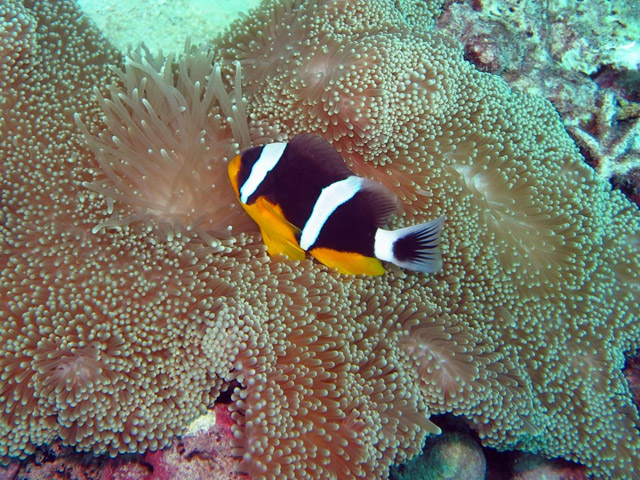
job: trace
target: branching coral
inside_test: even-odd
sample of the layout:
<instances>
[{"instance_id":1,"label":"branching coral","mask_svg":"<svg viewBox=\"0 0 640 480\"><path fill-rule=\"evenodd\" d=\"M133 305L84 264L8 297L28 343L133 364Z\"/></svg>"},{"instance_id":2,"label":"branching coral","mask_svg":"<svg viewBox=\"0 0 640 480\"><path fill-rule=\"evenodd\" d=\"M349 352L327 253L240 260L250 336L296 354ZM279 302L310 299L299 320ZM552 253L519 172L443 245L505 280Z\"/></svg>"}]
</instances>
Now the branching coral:
<instances>
[{"instance_id":1,"label":"branching coral","mask_svg":"<svg viewBox=\"0 0 640 480\"><path fill-rule=\"evenodd\" d=\"M616 175L625 175L634 170L640 170L640 120L639 107L635 105L635 114L630 118L623 118L623 108L617 103L625 100L617 99L614 91L608 90L600 96L599 109L593 121L593 125L591 129L574 124L568 128L584 151L600 176L607 180Z\"/></svg>"},{"instance_id":2,"label":"branching coral","mask_svg":"<svg viewBox=\"0 0 640 480\"><path fill-rule=\"evenodd\" d=\"M7 135L1 142L0 277L0 457L20 457L57 438L81 450L114 454L162 447L226 388L232 388L235 448L251 478L385 478L389 466L418 452L426 435L438 432L428 416L446 412L464 417L486 445L532 451L579 461L600 478L631 478L640 470L639 419L621 370L623 352L639 347L640 219L634 207L588 169L548 103L509 90L502 81L471 68L455 43L420 24L421 9L406 2L348 0L266 2L259 11L234 26L213 51L197 50L175 60L133 53L116 75L104 65L122 63L116 53L104 47L67 1L27 3L38 22L38 57L30 76L17 86L15 106L7 116ZM392 268L382 278L343 277L314 262L268 257L257 232L238 209L237 217L216 170L243 140L238 127L245 98L248 137L254 144L307 131L329 137L356 172L382 182L399 195L406 207L396 226L443 214L448 218L443 240L443 273L427 277ZM172 178L187 179L188 188L172 189ZM58 31L70 32L66 45L59 47ZM181 190L198 193L169 202ZM101 93L94 104L89 92L96 86ZM82 122L80 132L72 116L75 110ZM216 242L190 231L200 228ZM205 143L185 146L183 139Z\"/></svg>"}]
</instances>

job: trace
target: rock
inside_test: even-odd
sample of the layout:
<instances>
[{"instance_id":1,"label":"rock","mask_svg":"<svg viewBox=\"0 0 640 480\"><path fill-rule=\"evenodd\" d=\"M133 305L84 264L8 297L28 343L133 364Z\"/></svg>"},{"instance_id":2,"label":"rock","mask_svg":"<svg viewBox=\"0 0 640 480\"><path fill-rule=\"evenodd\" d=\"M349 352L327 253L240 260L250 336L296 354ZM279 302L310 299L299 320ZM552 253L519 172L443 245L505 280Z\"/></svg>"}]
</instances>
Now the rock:
<instances>
[{"instance_id":1,"label":"rock","mask_svg":"<svg viewBox=\"0 0 640 480\"><path fill-rule=\"evenodd\" d=\"M513 475L510 480L589 480L585 468L579 465L559 459L546 459L537 455L527 454L523 454L515 458L513 465Z\"/></svg>"},{"instance_id":2,"label":"rock","mask_svg":"<svg viewBox=\"0 0 640 480\"><path fill-rule=\"evenodd\" d=\"M421 456L415 458L407 464L393 469L390 476L390 480L484 480L486 471L486 461L481 448L471 436L459 433L444 433L440 436L428 438L424 451Z\"/></svg>"}]
</instances>

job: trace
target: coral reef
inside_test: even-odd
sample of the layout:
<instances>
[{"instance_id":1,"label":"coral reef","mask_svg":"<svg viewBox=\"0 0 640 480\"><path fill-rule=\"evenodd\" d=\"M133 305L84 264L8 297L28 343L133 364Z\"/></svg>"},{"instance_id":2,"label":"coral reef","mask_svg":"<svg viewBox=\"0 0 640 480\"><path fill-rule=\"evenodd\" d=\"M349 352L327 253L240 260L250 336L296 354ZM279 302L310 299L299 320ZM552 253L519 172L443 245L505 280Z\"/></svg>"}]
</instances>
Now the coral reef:
<instances>
[{"instance_id":1,"label":"coral reef","mask_svg":"<svg viewBox=\"0 0 640 480\"><path fill-rule=\"evenodd\" d=\"M107 33L108 39L117 48L124 51L139 44L144 38L144 44L152 51L156 52L161 50L167 52L180 50L184 45L186 37L195 43L208 42L220 33L236 18L259 4L261 0L239 0L220 2L205 2L197 0L140 0L124 3L118 0L104 0L97 2L90 0L78 0L79 5L85 15L92 19L100 30Z\"/></svg>"},{"instance_id":2,"label":"coral reef","mask_svg":"<svg viewBox=\"0 0 640 480\"><path fill-rule=\"evenodd\" d=\"M549 102L511 90L503 81L466 63L458 43L431 29L438 3L349 0L267 2L219 39L214 49L189 49L176 59L133 52L123 61L67 1L32 0L0 10L11 32L38 25L30 75L7 86L14 105L3 111L0 177L0 458L23 457L56 440L77 450L105 454L152 451L166 446L226 390L232 390L233 454L241 457L240 469L252 478L385 478L390 467L418 453L426 436L440 431L429 419L433 413L450 413L465 419L484 445L563 457L582 463L597 478L629 478L639 473L639 418L622 370L624 353L639 347L640 218L634 206L587 167ZM318 133L333 143L356 173L383 182L407 205L394 227L446 214L443 272L431 277L392 268L380 278L344 277L313 262L268 257L258 234L218 181L226 161L248 137L252 143L291 137L298 132ZM14 64L8 62L8 78L17 78ZM212 188L215 201L197 195Z\"/></svg>"},{"instance_id":3,"label":"coral reef","mask_svg":"<svg viewBox=\"0 0 640 480\"><path fill-rule=\"evenodd\" d=\"M640 104L632 104L625 102L626 106L635 105L635 111L624 114L624 110L620 104L624 100L617 100L613 91L607 89L600 95L599 108L592 125L593 135L576 125L569 125L569 130L585 153L586 159L596 170L600 176L607 180L614 176L625 176L634 170L640 171Z\"/></svg>"},{"instance_id":4,"label":"coral reef","mask_svg":"<svg viewBox=\"0 0 640 480\"><path fill-rule=\"evenodd\" d=\"M532 93L536 92L548 98L559 86L558 82L580 87L590 84L606 71L615 71L632 75L640 66L640 44L637 40L640 33L640 24L634 16L635 4L627 0L595 0L587 6L575 0L544 2L529 0L515 2L508 0L463 0L448 3L443 13L438 19L438 29L463 42L467 56L483 70L501 74L512 83ZM583 111L578 102L574 99L579 111ZM562 114L571 112L560 109Z\"/></svg>"},{"instance_id":5,"label":"coral reef","mask_svg":"<svg viewBox=\"0 0 640 480\"><path fill-rule=\"evenodd\" d=\"M640 205L640 179L636 168L640 161L636 114L629 116L628 112L640 110L640 44L637 40L640 24L632 13L635 4L626 0L590 2L588 8L576 1L548 2L495 0L467 1L449 3L438 21L438 28L463 42L466 57L483 70L499 74L514 87L545 97L557 108L565 124L593 166L598 165L600 174L615 187L619 187Z\"/></svg>"},{"instance_id":6,"label":"coral reef","mask_svg":"<svg viewBox=\"0 0 640 480\"><path fill-rule=\"evenodd\" d=\"M77 453L68 447L62 447L59 442L37 453L29 464L20 466L15 462L4 471L0 467L0 480L66 480L70 479L87 480L170 480L175 479L202 480L249 480L247 476L236 471L236 466L240 460L232 455L233 434L231 430L231 420L227 403L219 403L205 415L199 417L189 425L182 439L176 440L166 449L135 456L131 455L113 459L101 457L95 458L88 458Z\"/></svg>"}]
</instances>

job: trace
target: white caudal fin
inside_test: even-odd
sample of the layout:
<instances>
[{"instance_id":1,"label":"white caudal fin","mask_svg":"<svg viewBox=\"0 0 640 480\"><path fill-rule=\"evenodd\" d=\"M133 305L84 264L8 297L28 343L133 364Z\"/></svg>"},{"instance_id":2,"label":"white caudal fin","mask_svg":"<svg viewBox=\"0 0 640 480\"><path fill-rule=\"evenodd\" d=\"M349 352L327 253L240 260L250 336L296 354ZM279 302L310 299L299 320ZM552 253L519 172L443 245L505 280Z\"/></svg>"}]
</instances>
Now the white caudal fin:
<instances>
[{"instance_id":1,"label":"white caudal fin","mask_svg":"<svg viewBox=\"0 0 640 480\"><path fill-rule=\"evenodd\" d=\"M442 262L440 244L440 239L445 217L441 217L426 223L391 231L378 228L375 238L374 254L378 259L393 263L403 268L426 273L433 273L439 271L442 267Z\"/></svg>"}]
</instances>

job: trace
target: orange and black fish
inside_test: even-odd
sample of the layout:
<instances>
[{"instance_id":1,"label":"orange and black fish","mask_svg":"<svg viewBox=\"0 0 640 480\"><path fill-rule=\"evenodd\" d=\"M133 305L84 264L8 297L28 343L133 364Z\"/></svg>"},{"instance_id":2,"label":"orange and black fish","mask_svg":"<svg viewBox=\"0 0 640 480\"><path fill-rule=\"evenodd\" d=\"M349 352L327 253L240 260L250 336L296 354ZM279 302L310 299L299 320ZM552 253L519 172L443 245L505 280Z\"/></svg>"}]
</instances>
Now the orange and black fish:
<instances>
[{"instance_id":1,"label":"orange and black fish","mask_svg":"<svg viewBox=\"0 0 640 480\"><path fill-rule=\"evenodd\" d=\"M397 198L380 183L354 175L349 169L340 155L329 143L314 134L296 135L289 143L274 143L247 149L231 161L228 168L230 180L242 206L260 227L264 242L270 254L283 254L293 259L304 259L306 250L321 263L347 274L381 275L385 271L380 260L392 263L407 269L428 273L437 272L441 267L440 237L444 221L443 217L418 225L392 231L381 228L398 208Z\"/></svg>"}]
</instances>

